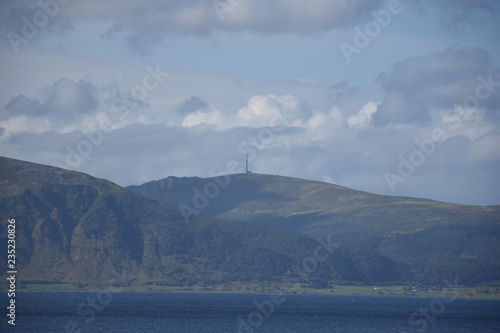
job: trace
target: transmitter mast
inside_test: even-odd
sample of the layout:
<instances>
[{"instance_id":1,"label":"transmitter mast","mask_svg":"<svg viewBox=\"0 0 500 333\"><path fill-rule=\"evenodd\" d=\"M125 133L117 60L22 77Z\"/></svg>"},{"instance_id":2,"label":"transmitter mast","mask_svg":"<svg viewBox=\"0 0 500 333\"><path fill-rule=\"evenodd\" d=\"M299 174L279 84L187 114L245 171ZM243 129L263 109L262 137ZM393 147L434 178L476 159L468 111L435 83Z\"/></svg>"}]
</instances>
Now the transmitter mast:
<instances>
[{"instance_id":1,"label":"transmitter mast","mask_svg":"<svg viewBox=\"0 0 500 333\"><path fill-rule=\"evenodd\" d=\"M249 174L253 172L249 171L248 164L248 153L246 153L246 174Z\"/></svg>"}]
</instances>

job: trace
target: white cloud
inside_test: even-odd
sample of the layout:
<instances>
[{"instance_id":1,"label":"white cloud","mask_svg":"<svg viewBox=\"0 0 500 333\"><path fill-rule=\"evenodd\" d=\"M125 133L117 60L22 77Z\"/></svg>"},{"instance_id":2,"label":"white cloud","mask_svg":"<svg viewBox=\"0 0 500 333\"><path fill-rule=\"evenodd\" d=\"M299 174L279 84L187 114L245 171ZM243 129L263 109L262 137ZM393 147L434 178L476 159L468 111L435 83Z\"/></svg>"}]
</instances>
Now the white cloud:
<instances>
[{"instance_id":1,"label":"white cloud","mask_svg":"<svg viewBox=\"0 0 500 333\"><path fill-rule=\"evenodd\" d=\"M98 102L95 93L95 87L89 82L85 80L79 80L79 82L65 78L61 78L49 87L45 88L40 99L34 98L30 98L22 94L16 97L11 98L5 107L6 112L2 114L4 119L14 116L25 115L32 117L50 117L54 121L62 121L79 119L83 116L92 112L96 109Z\"/></svg>"},{"instance_id":2,"label":"white cloud","mask_svg":"<svg viewBox=\"0 0 500 333\"><path fill-rule=\"evenodd\" d=\"M351 116L347 118L347 121L349 128L364 128L370 126L373 115L377 110L379 103L369 102L362 107L356 115Z\"/></svg>"},{"instance_id":3,"label":"white cloud","mask_svg":"<svg viewBox=\"0 0 500 333\"><path fill-rule=\"evenodd\" d=\"M214 110L208 111L197 111L193 113L188 114L182 121L182 126L187 127L191 127L199 125L209 125L214 127L214 129L226 129L230 124L227 118L222 114L220 110Z\"/></svg>"},{"instance_id":4,"label":"white cloud","mask_svg":"<svg viewBox=\"0 0 500 333\"><path fill-rule=\"evenodd\" d=\"M291 114L289 126L277 131L264 143L255 148L255 156L250 168L255 172L276 174L334 182L340 185L381 193L429 196L417 183L421 182L443 184L443 174L449 174L447 181L463 173L463 165L472 162L483 168L499 160L498 153L491 154L498 145L499 137L494 135L494 125L488 125L484 118L484 112L477 110L442 110L434 114L432 128L442 128L447 134L447 139L395 193L390 192L383 177L384 171L398 169L398 155L406 156L415 149L414 139L427 136L429 128L398 126L380 128L369 126L369 119L375 112L378 103L368 101L353 115L336 106L326 111L318 110L310 111L298 96L268 94L251 96L237 111L231 112L218 109L202 98L188 98L181 109L188 112L183 119L183 126L165 125L162 119L142 118L147 112L130 113L103 134L102 142L92 146L91 154L82 157L81 163L72 168L114 181L123 185L135 184L172 175L208 176L212 173L224 172L227 163L232 160L244 165L244 157L238 149L241 144L251 148L250 138L257 138L273 119L272 109ZM32 127L26 127L21 131L2 136L2 145L11 156L64 166L68 153L65 147L69 146L76 151L79 143L89 139L77 129L65 132L50 131L50 123L45 127L35 122ZM100 108L92 117L87 117L81 125L90 131L110 115ZM483 182L480 175L470 175L470 181ZM457 158L448 158L449 150L458 152ZM357 125L364 126L365 131L356 131ZM18 116L6 121L21 121ZM132 164L135 168L122 168ZM355 93L350 98L359 99ZM27 117L23 122L29 126ZM44 128L37 133L35 128ZM440 195L445 196L445 190Z\"/></svg>"},{"instance_id":5,"label":"white cloud","mask_svg":"<svg viewBox=\"0 0 500 333\"><path fill-rule=\"evenodd\" d=\"M2 154L43 163L65 163L67 146L77 149L79 143L89 139L83 133L103 129L103 140L74 168L127 185L174 175L210 176L210 172L223 171L228 160L245 161L238 146L253 147L256 155L251 167L255 172L265 172L312 179L334 180L338 184L381 193L432 196L438 199L467 198L468 194L458 195L459 191L474 186L481 189L464 201L493 202L498 195L499 135L499 88L489 98L479 100L478 107L464 107L464 99L475 91L479 74L486 78L493 72L495 82L500 82L491 49L453 48L436 52L443 39L438 37L424 48L413 46L407 53L412 58L400 59L397 50L380 47L398 29L400 39L427 38L417 30L413 36L395 19L380 38L374 38L364 52L374 70L391 67L389 61L402 60L380 77L384 89L362 87L358 77L367 76L361 65L345 69L332 52L339 40L353 37L352 23L363 27L363 18L384 3L360 1L244 0L221 20L210 0L163 1L155 0L142 3L129 0L102 2L92 0L84 2L72 2L63 8L58 20L44 30L15 57L8 47L0 52L4 82L0 94L1 119L0 128ZM445 140L395 193L391 193L382 175L388 170L397 170L399 155L406 156L417 148L414 140L427 138L435 127L445 131ZM143 83L146 64L154 68L158 64L171 75L142 101L131 99L131 89ZM22 11L24 1L2 4L5 31L18 28L21 16L36 10L37 2L32 1L30 11ZM136 50L150 49L164 40L170 41L154 54L141 57L121 51L122 42ZM59 40L54 33L58 25L73 20L75 32ZM186 35L193 39L217 41L217 46L194 47L184 40ZM185 69L167 68L169 64L177 64L174 57L186 57ZM287 40L294 46L282 47L283 35L300 35ZM284 128L269 133L269 126L285 124ZM265 76L269 79L246 76L240 73L254 71L253 76ZM383 54L387 62L381 65L376 52ZM267 133L264 141L253 144L263 133ZM313 34L346 27L333 33ZM395 44L399 50L412 43ZM298 57L288 57L289 52L296 52ZM9 9L13 6L21 10L15 13ZM461 187L453 185L460 179Z\"/></svg>"},{"instance_id":6,"label":"white cloud","mask_svg":"<svg viewBox=\"0 0 500 333\"><path fill-rule=\"evenodd\" d=\"M481 137L495 130L495 126L487 121L485 119L485 111L480 109L468 108L461 106L457 106L452 109L444 110L440 110L438 113L440 117L440 121L438 124L439 128L443 129L445 138L452 138L458 136L465 136L469 141L473 142L477 140Z\"/></svg>"},{"instance_id":7,"label":"white cloud","mask_svg":"<svg viewBox=\"0 0 500 333\"><path fill-rule=\"evenodd\" d=\"M33 133L43 133L49 131L54 127L52 123L49 119L43 118L33 118L23 115L15 116L0 122L0 126L6 130L2 135L9 136L16 133L28 132Z\"/></svg>"},{"instance_id":8,"label":"white cloud","mask_svg":"<svg viewBox=\"0 0 500 333\"><path fill-rule=\"evenodd\" d=\"M189 127L200 125L209 125L218 130L226 130L235 127L250 127L255 128L279 126L292 127L301 127L310 115L308 108L297 97L289 95L279 96L269 94L267 95L256 95L248 99L246 106L240 108L236 115L230 112L224 113L220 110L212 106L208 108L190 113L183 118L182 122L182 126Z\"/></svg>"},{"instance_id":9,"label":"white cloud","mask_svg":"<svg viewBox=\"0 0 500 333\"><path fill-rule=\"evenodd\" d=\"M309 117L309 111L305 105L299 101L297 97L288 95L280 96L271 94L267 95L257 95L252 97L248 100L247 105L239 110L236 116L236 124L240 126L260 127L269 126L301 126L305 120Z\"/></svg>"},{"instance_id":10,"label":"white cloud","mask_svg":"<svg viewBox=\"0 0 500 333\"><path fill-rule=\"evenodd\" d=\"M460 48L449 48L443 51L436 52L426 57L418 56L409 58L394 64L390 72L381 74L379 78L386 88L386 95L374 117L375 124L383 126L390 124L409 124L430 125L431 115L434 109L450 109L457 105L467 105L471 100L485 109L490 109L491 113L498 113L497 105L500 100L500 90L483 83L491 78L497 83L499 76L499 68L495 66L491 55L486 49L462 47Z\"/></svg>"}]
</instances>

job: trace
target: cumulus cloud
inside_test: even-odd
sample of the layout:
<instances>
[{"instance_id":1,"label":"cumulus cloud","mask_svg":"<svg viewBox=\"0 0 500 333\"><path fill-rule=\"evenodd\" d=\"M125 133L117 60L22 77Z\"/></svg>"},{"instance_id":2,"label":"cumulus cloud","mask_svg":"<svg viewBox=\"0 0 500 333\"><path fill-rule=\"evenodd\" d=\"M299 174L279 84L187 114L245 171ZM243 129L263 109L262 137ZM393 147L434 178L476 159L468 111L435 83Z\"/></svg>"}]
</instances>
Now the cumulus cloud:
<instances>
[{"instance_id":1,"label":"cumulus cloud","mask_svg":"<svg viewBox=\"0 0 500 333\"><path fill-rule=\"evenodd\" d=\"M236 116L236 121L238 125L243 126L257 127L272 126L298 126L302 125L303 121L309 119L310 113L307 106L296 97L288 95L282 96L271 95L257 95L249 99L246 106L239 110Z\"/></svg>"},{"instance_id":2,"label":"cumulus cloud","mask_svg":"<svg viewBox=\"0 0 500 333\"><path fill-rule=\"evenodd\" d=\"M379 193L428 196L421 184L447 184L467 169L465 164L472 162L491 176L495 171L493 167L500 158L498 151L499 138L497 125L488 123L484 118L485 110L467 108L441 109L432 114L433 127L444 130L443 142L416 172L394 193L390 191L383 176L384 172L398 170L398 155L406 156L416 148L415 141L428 139L432 129L415 126L372 127L370 119L378 114L378 102L365 100L361 107L351 112L340 106L336 106L326 110L311 110L301 98L291 95L253 95L237 109L232 111L219 109L199 95L192 95L165 112L181 114L183 123L166 124L156 120L148 122L131 116L116 126L100 133L93 141L89 138L93 133L74 130L63 132L47 129L36 133L35 127L43 128L44 117L31 119L32 127L26 127L23 132L12 133L2 139L8 150L16 152L18 159L29 155L31 160L41 160L53 165L81 171L109 179L123 185L136 184L173 175L182 176L206 176L228 172L226 168L229 162L234 161L243 169L246 149L253 149L251 168L254 172L286 175L304 178L330 181L334 179L337 184ZM485 178L479 174L470 176L462 185L471 187L488 184ZM99 110L83 121L107 117L105 110ZM343 100L358 100L362 95L353 92L344 94ZM437 192L435 198L444 197L451 198L449 193L443 190L441 194ZM24 127L30 124L30 118L24 115ZM456 201L464 200L457 189ZM21 117L12 117L7 121L20 121ZM274 118L276 110L283 118ZM134 165L134 168L123 168L123 165ZM92 148L82 151L83 146Z\"/></svg>"},{"instance_id":3,"label":"cumulus cloud","mask_svg":"<svg viewBox=\"0 0 500 333\"><path fill-rule=\"evenodd\" d=\"M225 128L229 125L227 118L222 114L220 110L208 110L206 111L197 111L193 113L188 114L182 121L182 126L187 127L191 127L201 125L205 125L212 126L215 128Z\"/></svg>"},{"instance_id":4,"label":"cumulus cloud","mask_svg":"<svg viewBox=\"0 0 500 333\"><path fill-rule=\"evenodd\" d=\"M207 101L206 101L202 98L200 96L194 95L189 98L185 99L176 109L176 112L182 115L188 114L194 112L202 110L205 110L209 108L209 105Z\"/></svg>"},{"instance_id":5,"label":"cumulus cloud","mask_svg":"<svg viewBox=\"0 0 500 333\"><path fill-rule=\"evenodd\" d=\"M443 130L443 139L453 138L459 136L466 138L473 143L485 136L490 134L495 133L497 127L496 124L488 122L484 117L485 111L480 109L468 108L461 106L457 106L453 109L441 110L439 113L439 118L435 126L439 126L439 128Z\"/></svg>"},{"instance_id":6,"label":"cumulus cloud","mask_svg":"<svg viewBox=\"0 0 500 333\"><path fill-rule=\"evenodd\" d=\"M205 176L226 171L227 162L236 161L244 168L245 155L241 152L251 148L256 152L250 168L255 172L276 174L327 181L334 179L337 184L379 193L430 196L428 188L440 188L431 194L433 198L469 202L495 203L498 167L500 159L498 118L499 90L495 85L500 79L489 54L483 50L454 48L426 56L409 58L398 63L380 77L385 93L369 91L346 82L327 84L308 82L277 82L238 77L239 89L234 89L234 77L223 74L212 76L172 71L172 80L168 80L144 100L133 97L124 87L139 84L143 73L136 75L139 79L106 86L103 80L96 85L86 79L56 79L38 94L12 94L4 105L0 130L2 153L12 157L42 162L85 172L114 181L122 185L135 184L172 175L183 176ZM418 147L414 142L428 139L437 127L444 132L443 141L410 178L398 185L397 192L391 192L383 176L386 171L397 172L400 155L405 157ZM485 85L480 91L480 98L475 95L480 75L489 82L491 73L491 92ZM461 194L460 188L479 188L474 197ZM90 141L89 136L100 129L103 140ZM79 148L90 145L91 149L80 153L79 158L71 158ZM477 97L478 105L463 103L467 96ZM461 185L449 190L459 178ZM131 164L135 168L122 168Z\"/></svg>"},{"instance_id":7,"label":"cumulus cloud","mask_svg":"<svg viewBox=\"0 0 500 333\"><path fill-rule=\"evenodd\" d=\"M132 124L146 124L162 122L161 116L149 114L150 106L145 101L121 90L117 84L101 85L97 86L87 79L74 80L67 78L60 78L51 85L39 89L38 95L29 97L23 94L11 98L1 110L0 119L0 124L5 127L8 133L20 133L24 132L41 133L52 131L67 133L77 130L86 132L99 129L105 131L117 129Z\"/></svg>"},{"instance_id":8,"label":"cumulus cloud","mask_svg":"<svg viewBox=\"0 0 500 333\"><path fill-rule=\"evenodd\" d=\"M477 107L491 109L495 114L500 96L500 92L496 84L500 84L499 68L495 67L489 53L483 49L473 48L450 48L443 51L432 54L426 57L413 57L395 64L390 72L381 74L379 78L386 89L386 96L374 117L375 124L379 125L412 123L421 124L430 124L432 111L436 109L452 108L456 105L475 103ZM484 81L491 81L492 83L485 85ZM480 96L476 96L479 91Z\"/></svg>"},{"instance_id":9,"label":"cumulus cloud","mask_svg":"<svg viewBox=\"0 0 500 333\"><path fill-rule=\"evenodd\" d=\"M369 126L371 122L373 115L377 110L379 104L374 102L369 102L363 106L357 114L352 116L348 117L347 121L349 128L364 128Z\"/></svg>"},{"instance_id":10,"label":"cumulus cloud","mask_svg":"<svg viewBox=\"0 0 500 333\"><path fill-rule=\"evenodd\" d=\"M205 100L201 96L194 95L186 99L176 106L172 115L170 118L170 124L177 124L180 122L181 126L190 127L202 124L214 125L224 122L224 118L220 112L221 111L216 110Z\"/></svg>"},{"instance_id":11,"label":"cumulus cloud","mask_svg":"<svg viewBox=\"0 0 500 333\"><path fill-rule=\"evenodd\" d=\"M94 111L98 104L94 86L90 82L83 80L76 82L74 80L63 78L56 82L49 90L48 97L43 106L44 112L71 119L75 118L84 113Z\"/></svg>"},{"instance_id":12,"label":"cumulus cloud","mask_svg":"<svg viewBox=\"0 0 500 333\"><path fill-rule=\"evenodd\" d=\"M208 125L218 130L223 130L235 127L250 127L255 128L279 126L292 127L296 126L301 127L309 118L311 113L306 104L300 101L297 97L289 95L279 96L270 94L266 95L256 95L248 99L246 106L242 107L237 113L224 112L208 104L204 101L198 98L186 100L181 106L181 109L194 111L186 115L182 121L182 126L190 127L200 125Z\"/></svg>"},{"instance_id":13,"label":"cumulus cloud","mask_svg":"<svg viewBox=\"0 0 500 333\"><path fill-rule=\"evenodd\" d=\"M348 83L349 82L339 82L332 84L327 88L330 105L336 105L343 101L346 97L347 98L356 92L357 89L354 87L350 87Z\"/></svg>"},{"instance_id":14,"label":"cumulus cloud","mask_svg":"<svg viewBox=\"0 0 500 333\"><path fill-rule=\"evenodd\" d=\"M47 117L56 122L80 119L82 115L95 111L98 105L95 88L89 81L83 80L76 81L66 78L62 78L43 91L40 99L28 97L22 94L16 97L11 98L5 107L5 112L1 114L3 119L6 119L18 116L24 116L37 118L42 117Z\"/></svg>"},{"instance_id":15,"label":"cumulus cloud","mask_svg":"<svg viewBox=\"0 0 500 333\"><path fill-rule=\"evenodd\" d=\"M38 100L29 98L24 95L19 95L19 96L11 98L5 107L7 112L1 114L3 119L8 118L15 115L22 115L41 116L40 109L40 103Z\"/></svg>"}]
</instances>

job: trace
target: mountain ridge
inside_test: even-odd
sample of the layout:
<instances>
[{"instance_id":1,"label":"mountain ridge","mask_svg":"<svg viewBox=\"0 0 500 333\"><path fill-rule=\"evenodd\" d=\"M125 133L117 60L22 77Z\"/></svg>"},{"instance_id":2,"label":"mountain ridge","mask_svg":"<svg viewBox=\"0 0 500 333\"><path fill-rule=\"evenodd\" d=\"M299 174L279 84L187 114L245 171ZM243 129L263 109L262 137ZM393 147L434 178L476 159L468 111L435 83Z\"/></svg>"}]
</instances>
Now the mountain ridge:
<instances>
[{"instance_id":1,"label":"mountain ridge","mask_svg":"<svg viewBox=\"0 0 500 333\"><path fill-rule=\"evenodd\" d=\"M0 225L6 229L7 218L15 218L19 277L21 281L63 282L100 285L109 281L112 272L126 271L136 277L135 284L149 284L153 283L193 285L249 281L267 284L273 282L301 282L323 287L333 282L348 283L420 283L435 285L458 279L463 285L499 280L500 268L498 261L498 219L483 220L465 225L450 222L410 233L380 237L371 231L384 225L379 221L363 223L355 219L327 226L332 232L313 235L261 227L250 222L215 219L190 214L188 222L178 208L121 187L111 182L73 171L0 157L0 209L6 216ZM199 212L223 210L228 206L217 206L217 199L226 205L248 204L243 216L252 216L252 208L257 207L258 218L268 214L262 225L268 227L275 211L276 224L299 221L298 226L311 221L301 208L308 205L318 209L333 199L324 193L330 186L305 180L246 174L235 177L228 183L224 176L214 179L192 178L170 178L163 187L154 183L150 185L182 202L185 194L206 193L209 203L198 202ZM350 213L360 214L359 207L377 207L381 198L346 188L334 187L334 199L339 209L347 203ZM318 254L318 237L332 244L326 257ZM407 205L406 201L393 198L391 203ZM412 205L427 204L427 200L416 200ZM243 190L237 186L239 178L245 186ZM359 246L352 246L352 239L358 239ZM314 266L304 266L306 262L315 262ZM398 225L388 220L388 227ZM5 258L0 257L0 263L5 265ZM334 218L342 217L338 210ZM315 202L319 192L321 201Z\"/></svg>"},{"instance_id":2,"label":"mountain ridge","mask_svg":"<svg viewBox=\"0 0 500 333\"><path fill-rule=\"evenodd\" d=\"M191 177L175 177L171 176L157 181L152 181L139 185L126 187L135 192L175 206L183 204L191 207L193 211L200 210L202 216L241 220L250 220L257 216L262 220L266 220L266 211L274 211L272 218L288 218L299 214L336 213L374 207L381 211L382 204L386 209L384 213L396 213L399 205L405 204L417 211L420 215L425 217L425 211L421 210L430 206L437 209L432 213L446 213L446 216L435 215L432 217L448 224L450 216L465 215L472 213L493 213L493 218L500 218L500 205L476 206L442 202L429 199L421 198L382 195L356 190L333 184L290 177L256 174L240 174L207 178ZM251 216L245 216L244 207L252 207L249 202L258 198L259 209L253 209ZM193 198L197 194L210 203L203 208L195 206ZM215 195L205 194L204 188L211 184L217 185L219 189ZM476 223L471 219L462 219L461 223ZM270 199L280 200L276 203L265 202ZM301 186L293 194L293 186ZM237 205L242 201L246 202L244 206ZM362 216L363 212L356 214ZM231 191L231 186L236 188ZM224 184L223 187L216 184ZM272 183L270 187L266 185Z\"/></svg>"},{"instance_id":3,"label":"mountain ridge","mask_svg":"<svg viewBox=\"0 0 500 333\"><path fill-rule=\"evenodd\" d=\"M281 282L285 273L313 254L318 245L317 241L298 233L269 230L246 223L193 217L187 224L178 209L123 188L111 182L84 174L29 162L0 157L0 209L6 217L0 224L6 229L7 218L16 218L16 235L18 276L21 281L36 281L90 284L103 284L109 280L113 271L127 271L129 276L136 276L136 284L159 283L166 284L181 283L186 285L232 282L236 281ZM343 247L329 248L329 255L316 266L305 282L320 281L323 285L329 281L342 281L381 282L411 279L406 267L369 250L353 251ZM5 258L0 257L1 265L5 264Z\"/></svg>"},{"instance_id":4,"label":"mountain ridge","mask_svg":"<svg viewBox=\"0 0 500 333\"><path fill-rule=\"evenodd\" d=\"M414 265L429 265L435 267L441 265L479 265L485 270L498 271L499 267L494 258L500 256L500 206L478 206L447 203L421 198L384 196L351 189L337 185L288 177L256 174L236 174L225 176L206 178L193 178L181 181L174 177L126 188L177 207L186 207L187 212L206 217L242 221L277 230L301 232L312 237L330 234L334 241L346 247L373 250L393 260ZM215 186L212 184L225 184L224 188L220 187L218 193L203 192Z\"/></svg>"}]
</instances>

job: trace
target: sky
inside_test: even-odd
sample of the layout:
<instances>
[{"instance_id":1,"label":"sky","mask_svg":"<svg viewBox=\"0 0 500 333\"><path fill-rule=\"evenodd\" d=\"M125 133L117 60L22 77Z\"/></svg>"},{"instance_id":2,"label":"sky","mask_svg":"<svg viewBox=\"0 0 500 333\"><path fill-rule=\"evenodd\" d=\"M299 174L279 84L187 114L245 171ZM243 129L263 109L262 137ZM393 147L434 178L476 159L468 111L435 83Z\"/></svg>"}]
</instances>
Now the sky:
<instances>
[{"instance_id":1,"label":"sky","mask_svg":"<svg viewBox=\"0 0 500 333\"><path fill-rule=\"evenodd\" d=\"M0 13L0 155L79 171L126 186L173 176L211 176L244 171L247 153L251 172L318 180L378 194L411 196L465 204L494 205L500 203L500 0L235 0L113 0L109 1L85 0L1 1Z\"/></svg>"}]
</instances>

